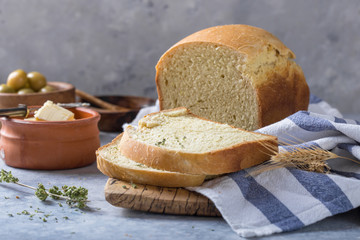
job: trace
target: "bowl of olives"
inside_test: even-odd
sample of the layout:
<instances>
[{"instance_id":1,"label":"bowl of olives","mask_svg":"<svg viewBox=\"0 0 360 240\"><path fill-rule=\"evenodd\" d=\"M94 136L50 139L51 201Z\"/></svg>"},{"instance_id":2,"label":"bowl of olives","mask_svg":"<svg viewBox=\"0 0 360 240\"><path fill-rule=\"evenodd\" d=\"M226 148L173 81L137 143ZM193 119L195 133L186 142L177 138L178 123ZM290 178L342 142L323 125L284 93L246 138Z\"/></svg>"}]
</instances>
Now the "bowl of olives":
<instances>
[{"instance_id":1,"label":"bowl of olives","mask_svg":"<svg viewBox=\"0 0 360 240\"><path fill-rule=\"evenodd\" d=\"M48 100L55 102L68 103L75 102L75 87L71 84L63 82L48 82L45 76L38 72L31 72L27 73L21 69L17 69L9 74L6 83L0 84L0 108L7 108L16 107L20 104L33 105L41 105Z\"/></svg>"}]
</instances>

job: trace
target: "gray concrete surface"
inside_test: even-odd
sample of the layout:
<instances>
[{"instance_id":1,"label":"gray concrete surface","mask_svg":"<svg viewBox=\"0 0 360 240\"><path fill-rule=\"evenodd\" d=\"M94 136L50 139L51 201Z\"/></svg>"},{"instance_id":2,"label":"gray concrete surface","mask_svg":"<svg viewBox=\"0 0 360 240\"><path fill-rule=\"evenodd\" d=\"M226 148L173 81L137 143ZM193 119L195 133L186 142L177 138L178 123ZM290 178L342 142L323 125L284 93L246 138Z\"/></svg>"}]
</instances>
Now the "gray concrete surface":
<instances>
[{"instance_id":1,"label":"gray concrete surface","mask_svg":"<svg viewBox=\"0 0 360 240\"><path fill-rule=\"evenodd\" d=\"M354 0L256 0L185 0L179 1L161 0L5 0L0 0L0 82L5 82L9 72L18 68L28 71L36 70L44 73L50 81L63 81L72 83L78 88L93 94L139 95L157 98L154 81L156 61L170 46L182 38L198 30L211 26L227 24L248 24L263 28L275 34L296 53L298 63L302 66L313 94L324 99L344 113L360 113L360 107L360 33L360 1Z\"/></svg>"},{"instance_id":2,"label":"gray concrete surface","mask_svg":"<svg viewBox=\"0 0 360 240\"><path fill-rule=\"evenodd\" d=\"M102 239L132 239L141 240L145 239L154 240L166 239L181 240L201 240L205 239L218 240L243 240L230 227L222 217L203 217L170 215L150 213L130 210L112 206L104 199L104 187L108 178L97 169L95 163L86 167L67 170L49 171L18 169L7 166L0 158L0 168L9 171L23 183L36 187L38 183L43 183L46 188L65 185L78 187L82 186L89 190L89 208L82 210L68 207L64 201L49 199L43 202L33 195L35 191L9 183L0 183L0 240L6 240L73 239L97 240ZM339 214L295 231L276 234L270 236L248 239L261 240L305 240L318 240L359 239L360 233L360 209L358 208L345 213ZM101 146L108 143L118 134L115 133L100 133ZM32 215L23 215L22 211L27 211Z\"/></svg>"}]
</instances>

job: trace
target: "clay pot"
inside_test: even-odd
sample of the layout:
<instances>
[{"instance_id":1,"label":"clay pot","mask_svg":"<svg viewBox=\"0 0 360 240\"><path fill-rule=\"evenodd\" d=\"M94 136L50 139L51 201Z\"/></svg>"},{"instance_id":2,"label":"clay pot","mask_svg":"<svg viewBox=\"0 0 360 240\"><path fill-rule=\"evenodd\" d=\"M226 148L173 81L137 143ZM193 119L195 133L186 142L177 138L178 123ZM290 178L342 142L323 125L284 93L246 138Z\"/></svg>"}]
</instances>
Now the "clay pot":
<instances>
[{"instance_id":1,"label":"clay pot","mask_svg":"<svg viewBox=\"0 0 360 240\"><path fill-rule=\"evenodd\" d=\"M75 113L75 120L71 121L31 121L20 119L0 118L2 125L0 133L0 157L4 160L7 165L18 168L51 170L66 169L81 167L91 164L96 160L95 152L100 145L98 123L100 116L97 112L90 109L82 108L77 108L73 109L68 109Z\"/></svg>"},{"instance_id":2,"label":"clay pot","mask_svg":"<svg viewBox=\"0 0 360 240\"><path fill-rule=\"evenodd\" d=\"M25 104L29 106L32 105L41 105L48 100L50 100L56 103L68 103L75 102L75 87L71 84L63 82L48 82L48 85L55 87L57 90L52 92L44 93L30 93L21 95L16 93L0 93L0 108L9 108L16 107L20 104Z\"/></svg>"}]
</instances>

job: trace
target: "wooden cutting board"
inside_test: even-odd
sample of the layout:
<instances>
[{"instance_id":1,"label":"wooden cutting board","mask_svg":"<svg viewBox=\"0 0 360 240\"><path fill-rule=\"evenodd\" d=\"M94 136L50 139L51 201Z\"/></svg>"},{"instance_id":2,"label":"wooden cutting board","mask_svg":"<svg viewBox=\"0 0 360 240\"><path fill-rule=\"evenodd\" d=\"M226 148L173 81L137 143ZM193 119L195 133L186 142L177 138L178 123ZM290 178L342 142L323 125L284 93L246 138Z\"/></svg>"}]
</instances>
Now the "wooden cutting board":
<instances>
[{"instance_id":1,"label":"wooden cutting board","mask_svg":"<svg viewBox=\"0 0 360 240\"><path fill-rule=\"evenodd\" d=\"M149 212L171 214L186 215L209 216L222 216L216 208L212 201L198 193L181 188L176 188L158 187L149 185L133 184L112 178L109 178L105 187L105 197L108 202L114 206Z\"/></svg>"}]
</instances>

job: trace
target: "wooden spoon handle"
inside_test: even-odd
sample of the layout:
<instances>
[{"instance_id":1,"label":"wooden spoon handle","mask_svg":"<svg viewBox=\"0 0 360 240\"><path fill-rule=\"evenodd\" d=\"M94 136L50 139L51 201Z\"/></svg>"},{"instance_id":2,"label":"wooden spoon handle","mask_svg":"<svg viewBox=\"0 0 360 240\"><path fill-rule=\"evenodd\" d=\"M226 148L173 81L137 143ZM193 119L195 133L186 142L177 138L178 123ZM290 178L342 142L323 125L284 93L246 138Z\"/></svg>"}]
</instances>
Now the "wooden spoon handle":
<instances>
[{"instance_id":1,"label":"wooden spoon handle","mask_svg":"<svg viewBox=\"0 0 360 240\"><path fill-rule=\"evenodd\" d=\"M90 103L98 106L104 109L122 111L129 111L130 109L116 105L109 103L98 98L80 90L76 89L76 94L84 100Z\"/></svg>"}]
</instances>

